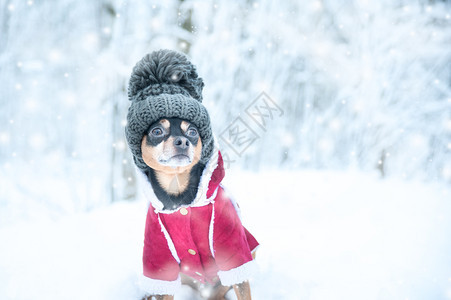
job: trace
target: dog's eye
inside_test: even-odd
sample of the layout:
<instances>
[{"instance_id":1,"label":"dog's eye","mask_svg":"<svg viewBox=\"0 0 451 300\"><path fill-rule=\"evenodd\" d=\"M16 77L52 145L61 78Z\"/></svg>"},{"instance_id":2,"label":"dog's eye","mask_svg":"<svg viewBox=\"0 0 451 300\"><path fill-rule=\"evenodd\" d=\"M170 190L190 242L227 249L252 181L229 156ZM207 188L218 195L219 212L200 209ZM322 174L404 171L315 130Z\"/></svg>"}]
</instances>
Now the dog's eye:
<instances>
[{"instance_id":1,"label":"dog's eye","mask_svg":"<svg viewBox=\"0 0 451 300\"><path fill-rule=\"evenodd\" d=\"M187 135L192 137L197 136L198 133L196 129L194 128L189 128L186 133Z\"/></svg>"},{"instance_id":2,"label":"dog's eye","mask_svg":"<svg viewBox=\"0 0 451 300\"><path fill-rule=\"evenodd\" d=\"M159 136L163 135L163 131L162 129L157 127L157 128L152 129L151 131L152 135L157 136Z\"/></svg>"}]
</instances>

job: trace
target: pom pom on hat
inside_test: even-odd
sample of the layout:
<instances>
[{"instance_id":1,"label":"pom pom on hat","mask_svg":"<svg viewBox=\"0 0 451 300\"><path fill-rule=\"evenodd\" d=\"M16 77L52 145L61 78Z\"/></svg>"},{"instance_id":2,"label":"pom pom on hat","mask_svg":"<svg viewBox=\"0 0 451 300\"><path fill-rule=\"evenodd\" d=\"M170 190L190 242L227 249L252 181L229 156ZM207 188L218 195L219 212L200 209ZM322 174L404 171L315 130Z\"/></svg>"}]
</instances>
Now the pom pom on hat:
<instances>
[{"instance_id":1,"label":"pom pom on hat","mask_svg":"<svg viewBox=\"0 0 451 300\"><path fill-rule=\"evenodd\" d=\"M198 77L197 71L184 54L178 52L167 50L161 50L148 54L139 61L134 68L129 83L128 94L130 101L139 101L144 100L146 96L166 93L175 94L183 94L202 102L202 91L204 84L202 79Z\"/></svg>"}]
</instances>

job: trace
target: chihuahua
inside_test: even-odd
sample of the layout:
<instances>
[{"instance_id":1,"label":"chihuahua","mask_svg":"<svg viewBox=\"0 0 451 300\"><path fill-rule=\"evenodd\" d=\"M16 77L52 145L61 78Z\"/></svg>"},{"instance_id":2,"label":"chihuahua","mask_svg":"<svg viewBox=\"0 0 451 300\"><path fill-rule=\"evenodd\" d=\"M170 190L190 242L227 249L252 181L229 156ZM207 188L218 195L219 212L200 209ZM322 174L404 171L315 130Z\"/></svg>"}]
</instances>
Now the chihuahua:
<instances>
[{"instance_id":1,"label":"chihuahua","mask_svg":"<svg viewBox=\"0 0 451 300\"><path fill-rule=\"evenodd\" d=\"M189 206L195 198L198 191L199 184L205 165L200 162L202 147L202 143L198 129L195 125L185 120L177 118L163 118L150 125L146 133L142 139L141 145L142 157L144 161L150 168L145 174L150 182L156 197L164 204L164 209L175 210L180 207ZM251 299L250 287L248 281L241 282L243 283L232 285L239 300L246 300ZM224 299L225 295L232 287L223 286L218 282L209 287L210 292L209 299ZM182 283L188 285L199 292L202 284L181 273ZM162 299L164 300L173 299L173 295L155 295L156 299ZM151 299L151 296L144 299Z\"/></svg>"}]
</instances>

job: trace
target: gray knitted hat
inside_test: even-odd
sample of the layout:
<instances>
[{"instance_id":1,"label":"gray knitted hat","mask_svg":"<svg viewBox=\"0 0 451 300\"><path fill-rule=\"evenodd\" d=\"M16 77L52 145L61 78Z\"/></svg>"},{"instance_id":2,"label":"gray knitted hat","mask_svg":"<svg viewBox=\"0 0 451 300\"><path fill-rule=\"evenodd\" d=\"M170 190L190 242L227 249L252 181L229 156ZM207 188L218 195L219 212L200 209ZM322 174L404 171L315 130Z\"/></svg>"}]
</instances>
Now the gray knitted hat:
<instances>
[{"instance_id":1,"label":"gray knitted hat","mask_svg":"<svg viewBox=\"0 0 451 300\"><path fill-rule=\"evenodd\" d=\"M177 118L184 119L194 124L198 129L202 144L202 152L200 162L205 164L211 156L213 151L213 139L208 112L202 104L202 90L204 85L203 81L198 75L194 66L188 60L184 54L169 50L158 50L147 55L139 61L133 69L129 83L128 94L131 104L128 110L125 132L127 141L134 158L135 165L145 172L149 168L142 159L141 142L150 125L162 118Z\"/></svg>"}]
</instances>

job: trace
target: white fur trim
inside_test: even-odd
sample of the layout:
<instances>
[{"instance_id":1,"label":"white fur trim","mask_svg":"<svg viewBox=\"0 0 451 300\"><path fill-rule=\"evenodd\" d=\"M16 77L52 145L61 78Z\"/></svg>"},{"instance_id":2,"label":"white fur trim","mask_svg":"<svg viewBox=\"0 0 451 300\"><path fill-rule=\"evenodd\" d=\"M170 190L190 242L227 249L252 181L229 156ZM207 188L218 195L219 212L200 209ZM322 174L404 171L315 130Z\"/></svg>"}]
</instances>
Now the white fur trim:
<instances>
[{"instance_id":1,"label":"white fur trim","mask_svg":"<svg viewBox=\"0 0 451 300\"><path fill-rule=\"evenodd\" d=\"M208 186L212 175L214 171L218 165L219 149L216 138L214 138L214 151L212 156L207 163L204 169L199 182L198 189L196 196L193 201L190 205L180 206L183 207L195 207L204 206L212 202L216 195L216 190L213 194L213 196L207 199L206 196L208 190ZM175 210L163 210L164 206L162 202L157 198L147 177L141 170L136 167L137 177L138 182L141 187L143 193L146 198L154 208L156 213L164 213L169 214L176 211L181 208L179 207Z\"/></svg>"},{"instance_id":2,"label":"white fur trim","mask_svg":"<svg viewBox=\"0 0 451 300\"><path fill-rule=\"evenodd\" d=\"M156 213L157 213L162 210L164 206L161 201L158 200L146 175L141 170L136 167L135 167L137 175L137 180L142 192L146 200L150 202L154 208Z\"/></svg>"},{"instance_id":3,"label":"white fur trim","mask_svg":"<svg viewBox=\"0 0 451 300\"><path fill-rule=\"evenodd\" d=\"M162 231L167 241L169 249L170 249L172 255L176 261L180 264L180 258L179 258L177 253L173 242L168 232L162 222L159 214L158 213L158 218L161 228Z\"/></svg>"},{"instance_id":4,"label":"white fur trim","mask_svg":"<svg viewBox=\"0 0 451 300\"><path fill-rule=\"evenodd\" d=\"M214 139L215 143L214 144L214 151L212 156L209 160L205 167L201 176L196 197L190 206L195 207L203 206L207 204L211 203L211 200L215 197L205 198L208 191L208 187L211 179L212 174L218 165L219 151L216 139ZM212 195L215 195L216 190Z\"/></svg>"},{"instance_id":5,"label":"white fur trim","mask_svg":"<svg viewBox=\"0 0 451 300\"><path fill-rule=\"evenodd\" d=\"M207 199L208 201L208 203L213 203L215 198L216 198L217 192L218 192L219 186L217 187L216 188L213 193L212 196Z\"/></svg>"},{"instance_id":6,"label":"white fur trim","mask_svg":"<svg viewBox=\"0 0 451 300\"><path fill-rule=\"evenodd\" d=\"M142 275L139 279L139 286L142 292L148 295L173 295L180 289L181 285L181 279L179 275L175 281L169 281L154 279Z\"/></svg>"},{"instance_id":7,"label":"white fur trim","mask_svg":"<svg viewBox=\"0 0 451 300\"><path fill-rule=\"evenodd\" d=\"M219 271L218 274L219 277L222 285L226 286L230 286L236 284L238 284L250 279L250 278L255 272L255 262L252 260L236 268L226 271Z\"/></svg>"},{"instance_id":8,"label":"white fur trim","mask_svg":"<svg viewBox=\"0 0 451 300\"><path fill-rule=\"evenodd\" d=\"M259 249L260 245L258 245L253 249L251 249L251 253L253 254L255 252Z\"/></svg>"},{"instance_id":9,"label":"white fur trim","mask_svg":"<svg viewBox=\"0 0 451 300\"><path fill-rule=\"evenodd\" d=\"M213 241L214 223L215 212L214 203L212 206L212 211L210 224L209 229L209 244L211 253L214 259L215 255L213 245Z\"/></svg>"}]
</instances>

